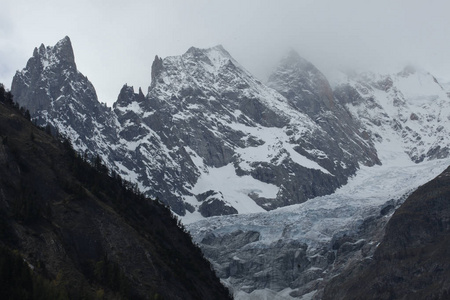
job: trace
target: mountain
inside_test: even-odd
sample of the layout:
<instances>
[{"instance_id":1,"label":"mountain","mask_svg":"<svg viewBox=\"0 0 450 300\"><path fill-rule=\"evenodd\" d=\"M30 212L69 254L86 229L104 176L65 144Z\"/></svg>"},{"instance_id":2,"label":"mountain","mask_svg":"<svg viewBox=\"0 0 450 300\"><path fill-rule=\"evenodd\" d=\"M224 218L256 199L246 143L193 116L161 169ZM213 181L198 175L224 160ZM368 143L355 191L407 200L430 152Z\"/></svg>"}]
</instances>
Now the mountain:
<instances>
[{"instance_id":1,"label":"mountain","mask_svg":"<svg viewBox=\"0 0 450 300\"><path fill-rule=\"evenodd\" d=\"M228 292L222 285L203 256L199 248L194 245L189 235L181 229L169 209L159 202L151 200L136 192L133 185L117 177L108 176L106 167L97 161L93 167L74 151L68 140L57 140L21 116L18 109L0 101L0 251L2 255L0 269L2 298L17 299L230 299Z\"/></svg>"},{"instance_id":2,"label":"mountain","mask_svg":"<svg viewBox=\"0 0 450 300\"><path fill-rule=\"evenodd\" d=\"M343 106L334 101L329 84L317 69L305 75L311 83L309 87L294 87L314 93L319 87L318 98L311 97L310 102L318 102L316 110L305 113L298 99L278 92L261 83L237 63L222 46L205 49L190 48L184 55L162 59L156 56L152 69L152 81L146 96L125 84L111 110L98 102L91 84L76 69L69 39L65 38L54 46L36 49L26 68L16 74L12 86L16 101L22 105L37 102L47 104L31 110L33 118L49 123L71 139L77 151L99 154L107 166L122 176L139 184L139 188L149 196L162 199L179 215L190 221L216 215L265 211L292 204L303 202L310 198L330 193L347 182L348 178L362 165L380 164L372 141L365 139L359 123L353 120ZM290 72L292 78L301 73L304 66L300 63L280 72L272 77L273 85L281 89L282 75Z\"/></svg>"},{"instance_id":3,"label":"mountain","mask_svg":"<svg viewBox=\"0 0 450 300\"><path fill-rule=\"evenodd\" d=\"M156 56L152 66L151 81L147 93L124 84L112 109L98 104L99 114L90 114L93 126L84 133L83 118L75 113L71 119L52 110L33 111L33 118L43 118L72 139L76 149L92 157L98 154L112 171L133 182L147 195L164 201L179 216L222 280L233 292L235 299L273 298L277 299L320 298L326 294L334 277L373 258L391 217L413 191L443 171L449 164L450 97L448 87L424 70L408 67L395 74L340 74L333 79L326 78L315 66L292 51L283 58L265 84L251 75L220 45L207 49L190 48L184 55L162 58ZM11 90L19 95L36 94L38 89L46 89L49 76L42 69L33 72L29 62L24 70L17 73ZM27 85L14 84L24 75L34 73L30 78L44 78L40 82L31 80ZM84 102L76 97L82 90L67 96L67 109L71 110L71 102ZM62 66L54 69L57 78L68 72ZM19 96L15 98L22 105L34 99ZM51 104L58 99L45 92ZM53 53L56 47L43 47ZM83 142L81 136L92 137Z\"/></svg>"},{"instance_id":4,"label":"mountain","mask_svg":"<svg viewBox=\"0 0 450 300\"><path fill-rule=\"evenodd\" d=\"M294 299L305 297L322 298L324 289L330 279L344 271L349 266L358 266L371 259L383 237L385 227L391 216L412 191L443 171L450 164L448 153L449 145L447 129L450 118L449 97L444 87L428 72L407 67L401 72L389 75L363 74L348 76L343 75L330 85L316 68L294 53L290 53L270 77L268 84L287 97L295 106L302 107L310 116L325 114L333 102L335 107L330 115L340 115L337 122L328 117L326 124L332 124L331 128L352 128L353 121L365 139L372 142L381 164L370 168L361 167L345 186L329 196L315 198L304 203L271 212L229 217L214 218L190 224L188 228L196 241L213 264L219 275L234 292L235 299L271 298ZM340 288L341 279L327 293L331 299ZM316 78L322 88L312 86L310 77ZM353 297L351 290L343 298ZM353 282L359 282L356 275ZM303 78L298 82L293 78ZM329 86L333 92L328 94ZM350 118L344 116L346 111Z\"/></svg>"}]
</instances>

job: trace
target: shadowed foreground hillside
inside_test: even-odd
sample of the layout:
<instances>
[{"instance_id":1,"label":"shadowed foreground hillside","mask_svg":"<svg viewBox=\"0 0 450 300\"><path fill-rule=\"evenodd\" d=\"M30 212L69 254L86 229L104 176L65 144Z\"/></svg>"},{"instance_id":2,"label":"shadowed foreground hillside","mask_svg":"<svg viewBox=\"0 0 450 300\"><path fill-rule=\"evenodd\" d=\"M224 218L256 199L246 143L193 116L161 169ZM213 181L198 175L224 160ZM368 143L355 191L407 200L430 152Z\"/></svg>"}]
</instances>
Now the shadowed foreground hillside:
<instances>
[{"instance_id":1,"label":"shadowed foreground hillside","mask_svg":"<svg viewBox=\"0 0 450 300\"><path fill-rule=\"evenodd\" d=\"M372 260L353 266L332 280L325 290L324 299L450 299L450 166L439 176L416 190L395 213L387 224L384 238L377 249Z\"/></svg>"},{"instance_id":2,"label":"shadowed foreground hillside","mask_svg":"<svg viewBox=\"0 0 450 300\"><path fill-rule=\"evenodd\" d=\"M36 127L20 114L20 110L11 103L0 101L0 251L2 255L0 262L0 293L3 299L186 299L230 299L228 292L220 283L199 249L191 241L190 236L181 229L169 210L157 201L148 200L137 191L136 187L124 181L117 175L109 176L108 171L100 161L94 159L93 168L83 156L74 152L68 140L61 142Z\"/></svg>"}]
</instances>

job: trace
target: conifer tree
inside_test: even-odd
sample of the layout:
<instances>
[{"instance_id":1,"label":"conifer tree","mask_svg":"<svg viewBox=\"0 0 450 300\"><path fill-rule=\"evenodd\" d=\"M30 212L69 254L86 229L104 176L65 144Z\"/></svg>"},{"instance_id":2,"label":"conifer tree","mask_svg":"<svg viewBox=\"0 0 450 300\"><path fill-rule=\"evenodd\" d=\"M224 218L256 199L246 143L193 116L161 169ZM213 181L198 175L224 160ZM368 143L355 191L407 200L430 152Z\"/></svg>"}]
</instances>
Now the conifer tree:
<instances>
[{"instance_id":1,"label":"conifer tree","mask_svg":"<svg viewBox=\"0 0 450 300\"><path fill-rule=\"evenodd\" d=\"M5 101L5 93L6 91L3 84L1 82L0 84L0 102L4 103Z\"/></svg>"}]
</instances>

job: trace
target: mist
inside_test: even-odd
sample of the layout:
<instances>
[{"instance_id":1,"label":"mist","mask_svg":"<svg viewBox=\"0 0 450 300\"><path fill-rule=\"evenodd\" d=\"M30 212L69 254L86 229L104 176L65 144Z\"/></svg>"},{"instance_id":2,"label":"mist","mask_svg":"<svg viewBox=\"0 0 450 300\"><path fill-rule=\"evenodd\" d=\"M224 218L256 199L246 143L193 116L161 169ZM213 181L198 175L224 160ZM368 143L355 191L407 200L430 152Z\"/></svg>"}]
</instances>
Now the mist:
<instances>
[{"instance_id":1,"label":"mist","mask_svg":"<svg viewBox=\"0 0 450 300\"><path fill-rule=\"evenodd\" d=\"M15 71L24 67L34 48L42 43L52 46L66 35L71 38L78 70L89 78L96 88L100 101L111 105L116 99L121 87L126 83L146 91L150 83L151 65L155 55L162 57L182 54L191 46L206 48L222 44L238 62L263 81L288 49L294 49L326 74L334 70L355 69L359 71L372 70L376 72L387 73L399 71L407 64L413 64L425 69L445 81L450 81L450 19L448 15L450 3L444 0L426 1L321 1L209 1L205 0L191 1L172 0L166 1L62 1L50 0L44 1L6 0L0 20L0 81L9 87Z\"/></svg>"}]
</instances>

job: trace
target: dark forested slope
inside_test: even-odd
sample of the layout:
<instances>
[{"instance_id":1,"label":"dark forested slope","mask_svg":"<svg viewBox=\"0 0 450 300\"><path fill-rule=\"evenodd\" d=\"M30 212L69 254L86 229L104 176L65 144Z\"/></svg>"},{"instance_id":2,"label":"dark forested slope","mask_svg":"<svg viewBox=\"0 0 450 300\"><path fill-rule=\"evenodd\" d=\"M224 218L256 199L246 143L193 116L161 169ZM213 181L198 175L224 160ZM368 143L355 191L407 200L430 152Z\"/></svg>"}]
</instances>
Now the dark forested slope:
<instances>
[{"instance_id":1,"label":"dark forested slope","mask_svg":"<svg viewBox=\"0 0 450 300\"><path fill-rule=\"evenodd\" d=\"M228 292L220 283L199 249L191 241L190 236L181 229L169 210L157 201L151 201L139 193L137 188L114 174L109 174L107 169L98 158L90 159L74 151L69 141L54 138L43 130L36 128L12 102L8 102L2 86L0 105L0 249L7 259L0 260L0 274L4 286L0 291L7 298L35 299L40 298L100 299L104 298L153 299L229 299Z\"/></svg>"}]
</instances>

